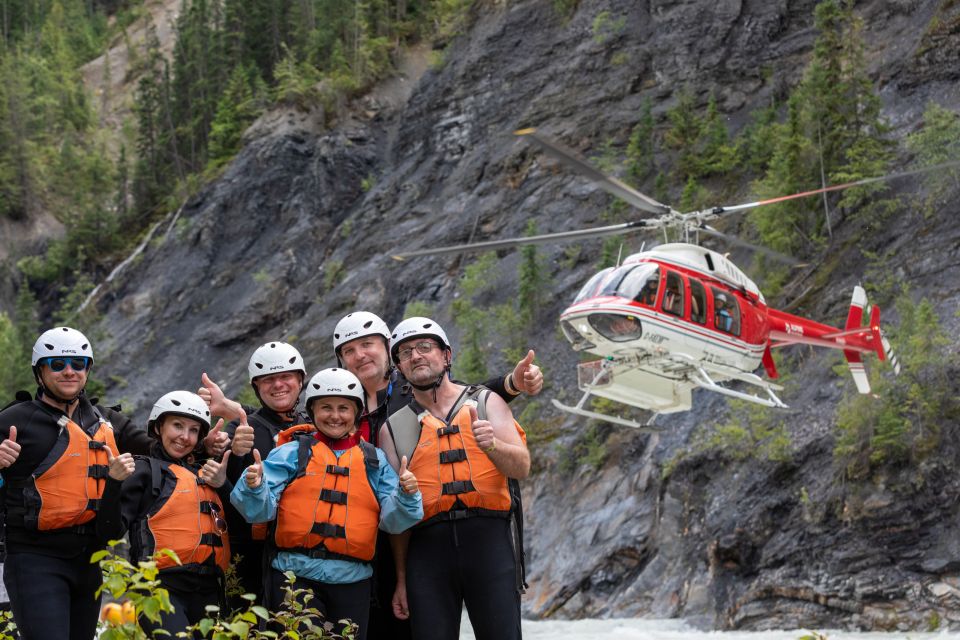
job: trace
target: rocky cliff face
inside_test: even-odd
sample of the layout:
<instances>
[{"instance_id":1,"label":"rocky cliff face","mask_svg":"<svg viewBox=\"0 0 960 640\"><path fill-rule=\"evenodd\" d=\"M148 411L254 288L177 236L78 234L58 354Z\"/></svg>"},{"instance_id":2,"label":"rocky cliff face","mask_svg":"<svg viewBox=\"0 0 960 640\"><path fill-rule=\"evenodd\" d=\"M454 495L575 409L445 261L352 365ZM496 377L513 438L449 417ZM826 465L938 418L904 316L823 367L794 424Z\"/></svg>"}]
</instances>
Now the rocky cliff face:
<instances>
[{"instance_id":1,"label":"rocky cliff face","mask_svg":"<svg viewBox=\"0 0 960 640\"><path fill-rule=\"evenodd\" d=\"M353 309L369 309L396 323L410 300L430 303L458 342L448 312L466 258L427 258L399 264L388 256L397 251L522 234L530 217L543 233L595 225L609 198L546 160L510 134L519 127L535 125L586 153L597 153L605 142L624 145L647 97L661 117L685 88L703 103L713 91L734 129L746 121L748 112L794 85L811 51L813 0L603 1L582 3L569 19L559 16L547 0L478 4L463 35L444 52L444 66L427 72L401 101L369 99L330 131L295 124L252 140L223 176L190 200L137 261L99 297L98 371L110 379L108 393L144 419L152 400L172 388L196 388L201 371L208 371L234 394L245 385L245 362L254 348L270 338L296 341L312 370L332 363L330 338L335 321ZM533 449L539 473L526 483L530 590L523 603L529 616L681 616L716 629L815 626L918 629L935 617L960 626L960 482L956 478L957 424L943 424L945 444L917 487L910 470L854 495L839 487L831 465L830 427L842 390L824 358L812 353L792 361L799 384L787 399L794 451L790 463L732 465L705 454L688 457L664 480L663 468L688 443L696 427L719 422L729 413L724 399L698 392L695 411L659 420L659 435L602 426L608 458L600 468L561 462L586 425L543 408L540 417L559 425L558 437ZM901 134L915 127L929 99L957 108L960 33L927 31L935 14L951 9L938 0L869 0L858 4L887 116ZM860 280L858 244L894 252L890 268L917 292L934 295L951 336L956 336L960 246L955 203L925 221L907 212L866 239L840 225L835 243L845 264L800 310L807 316L840 323L852 284ZM593 270L600 242L592 242L572 258L560 247L543 250L554 283L530 340L550 377L549 395L575 394L575 355L557 335L555 317ZM490 304L516 296L516 254L501 255ZM621 24L598 34L594 20L603 10ZM812 267L794 287L800 291L817 279Z\"/></svg>"}]
</instances>

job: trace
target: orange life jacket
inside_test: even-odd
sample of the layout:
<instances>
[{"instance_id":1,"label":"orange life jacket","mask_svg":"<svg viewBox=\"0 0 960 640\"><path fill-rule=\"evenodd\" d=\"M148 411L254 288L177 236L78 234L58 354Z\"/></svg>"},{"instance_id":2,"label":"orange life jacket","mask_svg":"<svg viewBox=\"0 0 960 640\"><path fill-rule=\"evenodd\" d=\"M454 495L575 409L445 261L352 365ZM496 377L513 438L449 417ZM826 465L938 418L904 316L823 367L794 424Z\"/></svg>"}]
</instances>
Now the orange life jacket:
<instances>
[{"instance_id":1,"label":"orange life jacket","mask_svg":"<svg viewBox=\"0 0 960 640\"><path fill-rule=\"evenodd\" d=\"M298 471L282 492L278 505L274 541L279 550L300 553L313 558L340 559L369 562L374 556L380 511L379 503L367 475L368 468L377 468L379 464L376 449L365 441L341 453L339 457L324 443L308 435L298 437Z\"/></svg>"},{"instance_id":2,"label":"orange life jacket","mask_svg":"<svg viewBox=\"0 0 960 640\"><path fill-rule=\"evenodd\" d=\"M478 404L474 398L466 398L449 425L424 409L418 416L421 427L419 440L409 461L409 469L417 478L423 501L424 523L437 519L457 519L474 515L508 517L511 507L511 498L506 478L477 444L472 429L469 408Z\"/></svg>"},{"instance_id":3,"label":"orange life jacket","mask_svg":"<svg viewBox=\"0 0 960 640\"><path fill-rule=\"evenodd\" d=\"M115 457L118 451L111 425L98 414L99 423L92 435L64 415L57 421L60 430L53 448L22 485L25 510L24 524L27 529L45 531L81 526L93 520L99 507L109 469L107 447Z\"/></svg>"},{"instance_id":4,"label":"orange life jacket","mask_svg":"<svg viewBox=\"0 0 960 640\"><path fill-rule=\"evenodd\" d=\"M133 556L139 559L153 557L158 550L171 549L176 553L182 565L200 573L215 566L226 572L230 557L229 540L227 534L223 506L216 491L190 470L178 464L164 465L157 460L152 459L153 483L158 490L164 485L161 471L165 468L176 477L176 483L167 495L159 495L145 520L135 525L137 535ZM157 568L164 569L180 566L167 554L156 555Z\"/></svg>"}]
</instances>

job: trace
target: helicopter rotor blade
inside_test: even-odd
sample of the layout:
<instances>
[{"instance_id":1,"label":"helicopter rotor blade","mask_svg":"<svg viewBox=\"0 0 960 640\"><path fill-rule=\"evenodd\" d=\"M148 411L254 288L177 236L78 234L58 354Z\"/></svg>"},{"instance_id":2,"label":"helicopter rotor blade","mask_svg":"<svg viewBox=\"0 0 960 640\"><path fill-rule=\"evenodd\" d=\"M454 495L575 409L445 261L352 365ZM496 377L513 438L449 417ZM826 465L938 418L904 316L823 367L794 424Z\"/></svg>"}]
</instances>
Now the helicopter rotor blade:
<instances>
[{"instance_id":1,"label":"helicopter rotor blade","mask_svg":"<svg viewBox=\"0 0 960 640\"><path fill-rule=\"evenodd\" d=\"M749 249L755 252L760 253L772 259L794 267L803 267L807 265L794 258L767 248L747 242L736 237L722 232L705 224L694 227L697 232L719 238L729 243Z\"/></svg>"},{"instance_id":2,"label":"helicopter rotor blade","mask_svg":"<svg viewBox=\"0 0 960 640\"><path fill-rule=\"evenodd\" d=\"M515 135L527 138L535 143L552 156L594 182L602 189L639 209L659 216L671 213L671 208L647 196L619 180L603 173L580 157L573 151L553 141L539 135L534 127L515 131Z\"/></svg>"},{"instance_id":3,"label":"helicopter rotor blade","mask_svg":"<svg viewBox=\"0 0 960 640\"><path fill-rule=\"evenodd\" d=\"M827 186L817 189L745 204L718 207L708 212L708 215L712 215L745 210L828 192L838 191L857 186L893 180L904 177L926 173L937 170L960 165L960 160L951 161L917 169L857 180L851 182Z\"/></svg>"},{"instance_id":4,"label":"helicopter rotor blade","mask_svg":"<svg viewBox=\"0 0 960 640\"><path fill-rule=\"evenodd\" d=\"M467 252L495 250L520 246L575 241L628 233L645 228L654 228L660 226L658 221L640 220L602 227L500 240L487 241L469 244L443 247L408 252L392 255L393 259L400 261L415 257L434 255L455 254Z\"/></svg>"}]
</instances>

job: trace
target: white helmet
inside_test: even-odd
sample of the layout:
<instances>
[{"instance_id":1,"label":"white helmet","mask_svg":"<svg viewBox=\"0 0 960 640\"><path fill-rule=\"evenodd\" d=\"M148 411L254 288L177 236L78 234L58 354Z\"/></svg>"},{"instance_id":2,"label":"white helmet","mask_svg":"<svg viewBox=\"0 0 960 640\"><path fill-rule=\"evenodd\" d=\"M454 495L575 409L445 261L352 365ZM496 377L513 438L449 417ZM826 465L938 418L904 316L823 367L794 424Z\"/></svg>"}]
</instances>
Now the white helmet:
<instances>
[{"instance_id":1,"label":"white helmet","mask_svg":"<svg viewBox=\"0 0 960 640\"><path fill-rule=\"evenodd\" d=\"M412 317L404 320L396 326L392 334L390 344L390 353L394 362L398 362L397 351L400 343L415 337L428 337L436 339L440 343L442 348L450 349L449 341L443 329L434 321L425 317Z\"/></svg>"},{"instance_id":2,"label":"white helmet","mask_svg":"<svg viewBox=\"0 0 960 640\"><path fill-rule=\"evenodd\" d=\"M67 327L58 327L46 331L40 335L33 348L31 365L36 366L39 360L48 357L88 357L93 362L93 351L89 341L80 331Z\"/></svg>"},{"instance_id":3,"label":"white helmet","mask_svg":"<svg viewBox=\"0 0 960 640\"><path fill-rule=\"evenodd\" d=\"M210 412L208 406L200 396L188 391L179 390L170 392L160 397L153 406L148 421L148 432L154 434L153 426L160 417L166 414L175 414L198 420L201 424L199 440L203 439L207 434L210 428Z\"/></svg>"},{"instance_id":4,"label":"white helmet","mask_svg":"<svg viewBox=\"0 0 960 640\"><path fill-rule=\"evenodd\" d=\"M313 400L324 397L341 397L353 399L358 405L357 416L358 421L364 407L365 395L361 382L354 374L343 368L329 368L320 371L314 375L306 385L305 406L309 415L313 418L312 405Z\"/></svg>"},{"instance_id":5,"label":"white helmet","mask_svg":"<svg viewBox=\"0 0 960 640\"><path fill-rule=\"evenodd\" d=\"M364 311L358 311L347 315L338 322L334 330L333 339L333 346L338 359L340 352L340 347L347 342L371 335L381 335L388 343L390 339L390 333L388 325L378 316L372 313Z\"/></svg>"},{"instance_id":6,"label":"white helmet","mask_svg":"<svg viewBox=\"0 0 960 640\"><path fill-rule=\"evenodd\" d=\"M252 355L249 361L248 368L249 378L251 382L258 377L288 371L299 371L306 378L306 371L302 357L298 350L289 344L281 342L270 342L259 347Z\"/></svg>"}]
</instances>

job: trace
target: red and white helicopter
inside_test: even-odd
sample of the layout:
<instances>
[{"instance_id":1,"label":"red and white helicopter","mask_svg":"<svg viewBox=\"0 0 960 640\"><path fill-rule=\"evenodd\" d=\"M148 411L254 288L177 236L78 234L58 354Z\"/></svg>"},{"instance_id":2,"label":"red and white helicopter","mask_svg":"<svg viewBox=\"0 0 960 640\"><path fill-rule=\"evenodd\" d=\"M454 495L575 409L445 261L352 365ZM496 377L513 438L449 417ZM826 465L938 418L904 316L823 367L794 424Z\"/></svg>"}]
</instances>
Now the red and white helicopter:
<instances>
[{"instance_id":1,"label":"red and white helicopter","mask_svg":"<svg viewBox=\"0 0 960 640\"><path fill-rule=\"evenodd\" d=\"M664 244L628 257L620 264L600 271L587 282L560 317L561 328L574 349L601 357L578 365L578 385L583 395L574 407L552 400L559 409L582 416L638 428L649 426L630 419L593 412L584 407L592 395L661 414L690 410L693 389L697 387L770 407L787 407L776 394L782 387L771 381L779 378L771 350L793 344L805 344L842 350L860 394L871 392L862 357L873 353L881 360L889 360L898 374L900 367L880 326L880 308L869 309L864 288L855 286L845 326L841 329L769 307L756 284L723 255L689 242ZM680 214L612 177L606 176L569 150L529 129L517 132L614 195L655 217L605 227L409 252L394 257L398 259L582 239L626 233L634 230L680 228L686 239L701 232L745 244L705 224L724 214L922 172L936 167L873 178L757 202ZM762 365L769 379L762 378L755 372ZM728 386L738 380L745 391ZM753 246L766 254L775 253Z\"/></svg>"}]
</instances>

